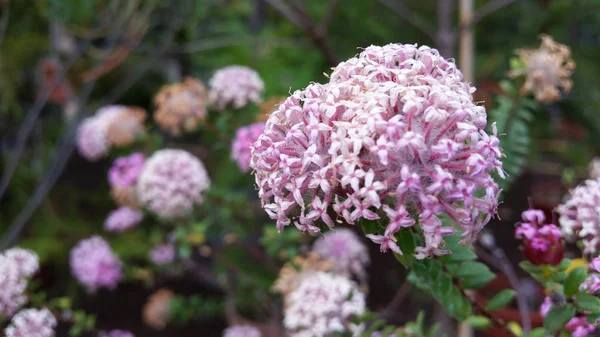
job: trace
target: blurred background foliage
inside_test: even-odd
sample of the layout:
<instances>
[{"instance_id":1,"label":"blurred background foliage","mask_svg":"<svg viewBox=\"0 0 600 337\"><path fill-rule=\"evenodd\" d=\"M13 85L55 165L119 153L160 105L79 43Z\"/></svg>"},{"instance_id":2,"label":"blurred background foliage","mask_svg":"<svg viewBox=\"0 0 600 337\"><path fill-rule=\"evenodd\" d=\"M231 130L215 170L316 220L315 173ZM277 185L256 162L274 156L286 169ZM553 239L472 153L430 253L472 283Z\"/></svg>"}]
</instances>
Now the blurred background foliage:
<instances>
[{"instance_id":1,"label":"blurred background foliage","mask_svg":"<svg viewBox=\"0 0 600 337\"><path fill-rule=\"evenodd\" d=\"M1 47L0 52L0 133L2 137L2 174L10 167L22 123L48 82L43 60L61 60L56 72L66 69L67 91L77 96L90 82L90 70L104 70L93 78L95 86L82 106L98 104L123 83L132 84L117 99L115 103L140 106L152 112L152 98L162 85L189 75L206 81L217 68L233 64L246 65L257 70L265 83L266 98L285 95L312 82L323 82L333 63L354 56L361 47L398 42L438 46L446 52L443 56L458 59L458 5L455 1L389 0L291 0L287 1L265 0L4 0L0 2ZM476 99L485 101L491 120L503 121L511 107L505 100L511 96L498 83L510 68L510 60L518 48L538 48L538 34L545 33L569 47L577 65L572 92L560 102L542 106L527 105L517 119L523 123L508 142L521 143L506 149L522 156L522 170L561 177L566 169L576 179L586 177L586 165L600 148L600 0L518 0L482 18L475 26L475 73ZM68 154L69 160L54 186L33 213L20 237L22 246L33 248L58 276L53 280L55 289L63 289L68 279L68 250L80 239L101 231L106 214L115 207L108 194L109 188L105 178L110 159L88 164L74 152L57 151L59 141L69 128L69 122L94 112L82 109L76 117L68 117L69 105L52 97L32 123L32 130L6 192L0 199L0 233L5 233L21 212L57 158ZM214 143L210 157L199 155L207 164L213 182L210 200L220 203L203 207L204 221L199 224L190 224L190 233L197 226L208 228L216 224L243 237L274 238L265 251L277 259L284 250L288 258L299 253L285 244L300 240L293 231L277 237L268 220L250 201L255 198L251 175L242 175L229 156L229 140L235 128L247 124L259 111L259 107L252 107L225 120L215 121L223 138ZM145 259L158 229L141 226L145 229L110 238L114 249L125 259ZM207 131L199 136L157 140L167 145L192 148L219 136ZM452 32L440 27L440 3L451 4L447 16ZM275 275L261 268L259 286L266 289ZM284 4L301 22L293 22L276 4ZM483 8L494 0L476 0L474 8ZM117 45L125 55L108 58ZM450 38L442 48L439 37L449 33ZM228 257L243 259L248 257L234 251ZM250 223L266 224L265 229L246 225ZM408 9L399 15L391 7Z\"/></svg>"}]
</instances>

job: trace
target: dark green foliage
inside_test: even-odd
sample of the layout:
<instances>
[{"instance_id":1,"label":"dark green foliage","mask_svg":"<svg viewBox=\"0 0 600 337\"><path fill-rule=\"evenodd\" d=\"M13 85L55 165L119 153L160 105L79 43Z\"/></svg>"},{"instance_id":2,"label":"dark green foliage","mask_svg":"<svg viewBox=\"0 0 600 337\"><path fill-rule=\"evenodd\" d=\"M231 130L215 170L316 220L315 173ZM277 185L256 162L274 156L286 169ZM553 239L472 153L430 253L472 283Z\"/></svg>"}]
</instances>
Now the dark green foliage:
<instances>
[{"instance_id":1,"label":"dark green foliage","mask_svg":"<svg viewBox=\"0 0 600 337\"><path fill-rule=\"evenodd\" d=\"M179 296L173 297L170 303L170 311L169 315L172 321L176 324L184 324L191 321L202 321L211 320L222 316L225 305L223 300L218 298L208 298L197 295L187 296Z\"/></svg>"}]
</instances>

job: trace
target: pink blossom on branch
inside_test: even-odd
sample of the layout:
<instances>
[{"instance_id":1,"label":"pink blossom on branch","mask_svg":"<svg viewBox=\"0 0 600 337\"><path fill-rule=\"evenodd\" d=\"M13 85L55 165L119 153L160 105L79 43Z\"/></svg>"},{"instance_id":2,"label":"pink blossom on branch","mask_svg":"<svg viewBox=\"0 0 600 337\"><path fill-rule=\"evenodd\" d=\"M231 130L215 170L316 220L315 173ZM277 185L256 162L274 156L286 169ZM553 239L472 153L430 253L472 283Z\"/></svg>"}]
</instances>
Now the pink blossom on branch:
<instances>
[{"instance_id":1,"label":"pink blossom on branch","mask_svg":"<svg viewBox=\"0 0 600 337\"><path fill-rule=\"evenodd\" d=\"M442 227L441 216L448 216L462 228L463 243L470 243L496 212L500 190L490 174L495 171L502 177L501 151L495 129L492 135L485 133L486 121L485 107L474 104L472 96L474 89L465 82L455 64L442 58L436 50L425 46L393 44L381 47L373 46L366 48L359 56L337 65L328 84L312 84L303 90L296 91L271 114L263 134L253 146L251 166L254 170L263 206L271 218L277 220L278 230L292 224L302 231L317 235L321 222L332 228L335 222L356 223L362 219L378 220L387 226L384 233L373 233L369 237L381 246L382 252L391 249L404 254L396 244L394 234L403 228L415 226L415 217L423 230L425 245L416 249L417 258L445 254L443 237L453 233L452 227Z\"/></svg>"},{"instance_id":2,"label":"pink blossom on branch","mask_svg":"<svg viewBox=\"0 0 600 337\"><path fill-rule=\"evenodd\" d=\"M594 254L600 247L600 207L600 180L593 179L589 179L571 191L567 200L555 209L560 216L559 221L561 230L567 240L573 241L580 240L584 246L584 253L589 254Z\"/></svg>"},{"instance_id":3,"label":"pink blossom on branch","mask_svg":"<svg viewBox=\"0 0 600 337\"><path fill-rule=\"evenodd\" d=\"M564 248L561 239L561 231L555 224L544 224L545 216L542 210L530 209L522 213L522 217L525 222L517 223L517 227L515 231L516 238L523 241L523 252L529 261L536 265L546 264L557 265L562 261L564 254Z\"/></svg>"}]
</instances>

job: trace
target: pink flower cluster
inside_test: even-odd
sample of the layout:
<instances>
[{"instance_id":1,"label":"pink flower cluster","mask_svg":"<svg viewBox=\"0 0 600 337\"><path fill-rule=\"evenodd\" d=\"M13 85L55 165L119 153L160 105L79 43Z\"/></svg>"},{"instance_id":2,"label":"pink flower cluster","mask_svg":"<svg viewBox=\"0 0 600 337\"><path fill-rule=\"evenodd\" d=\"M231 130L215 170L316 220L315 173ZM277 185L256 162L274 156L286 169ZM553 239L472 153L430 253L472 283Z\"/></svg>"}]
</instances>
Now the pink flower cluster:
<instances>
[{"instance_id":1,"label":"pink flower cluster","mask_svg":"<svg viewBox=\"0 0 600 337\"><path fill-rule=\"evenodd\" d=\"M223 337L261 337L262 335L258 329L252 326L248 325L235 325L231 326L224 330Z\"/></svg>"},{"instance_id":2,"label":"pink flower cluster","mask_svg":"<svg viewBox=\"0 0 600 337\"><path fill-rule=\"evenodd\" d=\"M595 326L589 323L586 316L578 316L571 319L564 327L568 330L572 332L571 337L585 337L594 332L595 330ZM540 308L540 316L545 317L553 306L552 301L550 297L546 297L543 303Z\"/></svg>"},{"instance_id":3,"label":"pink flower cluster","mask_svg":"<svg viewBox=\"0 0 600 337\"><path fill-rule=\"evenodd\" d=\"M580 290L585 291L590 294L600 294L600 258L596 257L590 263L589 268L592 273L589 276L582 284L580 287Z\"/></svg>"},{"instance_id":4,"label":"pink flower cluster","mask_svg":"<svg viewBox=\"0 0 600 337\"><path fill-rule=\"evenodd\" d=\"M107 231L120 233L131 229L138 225L142 221L143 217L143 213L141 211L137 210L127 207L120 207L110 213L105 222L104 226Z\"/></svg>"},{"instance_id":5,"label":"pink flower cluster","mask_svg":"<svg viewBox=\"0 0 600 337\"><path fill-rule=\"evenodd\" d=\"M188 214L195 204L201 204L203 200L202 193L210 187L210 181L203 163L197 158L188 152L176 149L164 149L156 152L147 160L137 183L137 195L140 202L151 211L166 219L179 218Z\"/></svg>"},{"instance_id":6,"label":"pink flower cluster","mask_svg":"<svg viewBox=\"0 0 600 337\"><path fill-rule=\"evenodd\" d=\"M246 172L250 170L251 150L251 146L259 137L264 132L265 126L265 122L259 122L243 127L237 130L236 135L232 143L231 152L232 159L236 161L241 171Z\"/></svg>"},{"instance_id":7,"label":"pink flower cluster","mask_svg":"<svg viewBox=\"0 0 600 337\"><path fill-rule=\"evenodd\" d=\"M12 318L10 325L5 330L6 337L51 337L55 334L54 329L57 324L57 320L48 309L44 308L42 309L26 309L22 310Z\"/></svg>"},{"instance_id":8,"label":"pink flower cluster","mask_svg":"<svg viewBox=\"0 0 600 337\"><path fill-rule=\"evenodd\" d=\"M112 330L105 336L108 337L135 337L134 334L128 331L122 330Z\"/></svg>"},{"instance_id":9,"label":"pink flower cluster","mask_svg":"<svg viewBox=\"0 0 600 337\"><path fill-rule=\"evenodd\" d=\"M217 70L209 81L209 101L217 110L223 110L229 105L237 109L243 108L251 102L259 104L262 100L262 93L264 89L264 84L258 73L252 69L244 66L234 65Z\"/></svg>"},{"instance_id":10,"label":"pink flower cluster","mask_svg":"<svg viewBox=\"0 0 600 337\"><path fill-rule=\"evenodd\" d=\"M132 108L119 105L111 105L99 109L93 116L86 118L78 128L77 139L76 143L80 154L86 159L90 161L96 161L107 155L112 145L119 145L118 139L111 139L111 133L113 128L122 124L130 124L127 122L133 122L137 127L140 122L136 120L130 121ZM134 131L127 129L122 131L130 135L138 133L138 131Z\"/></svg>"},{"instance_id":11,"label":"pink flower cluster","mask_svg":"<svg viewBox=\"0 0 600 337\"><path fill-rule=\"evenodd\" d=\"M329 336L337 332L342 332L357 329L350 321L351 318L362 315L366 307L364 294L360 292L357 284L342 276L321 272L316 272L306 276L295 290L286 297L286 306L284 310L284 325L290 337L315 336Z\"/></svg>"},{"instance_id":12,"label":"pink flower cluster","mask_svg":"<svg viewBox=\"0 0 600 337\"><path fill-rule=\"evenodd\" d=\"M94 236L90 238L81 241L70 251L70 265L72 273L82 285L86 287L89 292L93 292L100 288L115 289L122 277L122 263L119 258L115 255L110 246L104 239L98 236Z\"/></svg>"},{"instance_id":13,"label":"pink flower cluster","mask_svg":"<svg viewBox=\"0 0 600 337\"><path fill-rule=\"evenodd\" d=\"M120 157L114 161L108 173L108 180L111 186L118 188L127 188L135 185L142 170L145 160L145 156L141 153L137 152L128 156Z\"/></svg>"},{"instance_id":14,"label":"pink flower cluster","mask_svg":"<svg viewBox=\"0 0 600 337\"><path fill-rule=\"evenodd\" d=\"M584 245L584 253L589 254L595 253L600 247L600 180L589 179L571 191L567 201L557 207L556 211L560 216L559 221L562 232L566 238L573 241L580 240Z\"/></svg>"},{"instance_id":15,"label":"pink flower cluster","mask_svg":"<svg viewBox=\"0 0 600 337\"><path fill-rule=\"evenodd\" d=\"M536 265L545 264L557 265L562 261L564 254L564 249L561 240L561 233L559 228L553 224L544 224L546 219L543 211L535 209L530 209L522 213L523 223L518 223L515 232L516 238L524 241L523 251L529 261Z\"/></svg>"},{"instance_id":16,"label":"pink flower cluster","mask_svg":"<svg viewBox=\"0 0 600 337\"><path fill-rule=\"evenodd\" d=\"M358 56L338 65L327 84L311 84L305 89L294 93L271 114L264 133L253 146L251 166L256 171L256 181L264 208L280 229L293 223L300 230L315 235L320 232L319 221L332 228L335 221L353 224L361 219L378 220L387 224L383 233L369 234L369 238L380 244L382 252L391 249L399 254L403 253L395 242L394 234L403 228L414 226L416 216L424 234L424 247L417 247L417 258L446 254L443 237L454 232L453 227L443 226L440 216L446 215L462 228L463 243L470 243L496 212L500 190L490 174L495 171L503 177L502 165L499 160L502 155L495 129L493 135L486 134L486 109L473 103L472 91L476 90L464 82L454 63L441 57L437 50L424 46L392 44L381 47L369 46ZM335 220L330 215L331 209L335 214Z\"/></svg>"},{"instance_id":17,"label":"pink flower cluster","mask_svg":"<svg viewBox=\"0 0 600 337\"><path fill-rule=\"evenodd\" d=\"M150 259L154 264L159 265L164 265L169 264L173 262L176 256L175 245L168 243L162 244L156 246L151 250L149 255Z\"/></svg>"},{"instance_id":18,"label":"pink flower cluster","mask_svg":"<svg viewBox=\"0 0 600 337\"><path fill-rule=\"evenodd\" d=\"M312 251L323 258L332 261L336 272L346 276L354 275L364 280L366 276L365 268L370 262L368 250L364 243L360 239L351 229L341 228L325 233L322 238L318 238L313 245Z\"/></svg>"},{"instance_id":19,"label":"pink flower cluster","mask_svg":"<svg viewBox=\"0 0 600 337\"><path fill-rule=\"evenodd\" d=\"M24 293L27 287L28 279L36 273L39 269L39 263L37 255L31 251L19 248L12 248L0 255L0 316L12 316L21 306L28 301Z\"/></svg>"}]
</instances>

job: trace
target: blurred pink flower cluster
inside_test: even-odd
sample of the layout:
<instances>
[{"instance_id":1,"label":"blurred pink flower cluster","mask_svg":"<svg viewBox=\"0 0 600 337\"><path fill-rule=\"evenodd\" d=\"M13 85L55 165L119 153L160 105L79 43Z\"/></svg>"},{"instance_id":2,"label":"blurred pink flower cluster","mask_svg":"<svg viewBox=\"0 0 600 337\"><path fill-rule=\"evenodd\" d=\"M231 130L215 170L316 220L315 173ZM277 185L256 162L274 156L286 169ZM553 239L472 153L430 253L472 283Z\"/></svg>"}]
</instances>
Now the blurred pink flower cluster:
<instances>
[{"instance_id":1,"label":"blurred pink flower cluster","mask_svg":"<svg viewBox=\"0 0 600 337\"><path fill-rule=\"evenodd\" d=\"M138 108L119 105L112 105L101 108L92 116L85 119L78 129L76 144L80 154L86 159L90 161L96 161L108 155L109 151L112 146L126 146L135 141L135 137L145 132L143 124L146 114L142 109Z\"/></svg>"},{"instance_id":2,"label":"blurred pink flower cluster","mask_svg":"<svg viewBox=\"0 0 600 337\"><path fill-rule=\"evenodd\" d=\"M522 213L522 218L524 222L517 223L517 227L515 231L515 237L524 241L523 251L528 260L536 265L546 264L557 265L562 261L564 254L564 250L561 240L561 233L559 228L553 224L544 224L546 219L543 211L535 209L530 209Z\"/></svg>"},{"instance_id":3,"label":"blurred pink flower cluster","mask_svg":"<svg viewBox=\"0 0 600 337\"><path fill-rule=\"evenodd\" d=\"M145 161L145 155L139 152L135 152L127 156L117 158L113 163L108 173L108 180L111 186L118 188L127 188L135 185L143 168Z\"/></svg>"},{"instance_id":4,"label":"blurred pink flower cluster","mask_svg":"<svg viewBox=\"0 0 600 337\"><path fill-rule=\"evenodd\" d=\"M115 289L122 277L122 263L119 258L115 255L110 246L104 239L98 236L94 236L88 239L82 240L70 251L70 265L72 273L75 277L89 292L93 292L100 288Z\"/></svg>"},{"instance_id":5,"label":"blurred pink flower cluster","mask_svg":"<svg viewBox=\"0 0 600 337\"><path fill-rule=\"evenodd\" d=\"M142 221L143 217L143 213L141 211L127 207L120 207L110 213L105 222L104 226L107 231L112 232L123 232L131 229L138 225Z\"/></svg>"},{"instance_id":6,"label":"blurred pink flower cluster","mask_svg":"<svg viewBox=\"0 0 600 337\"><path fill-rule=\"evenodd\" d=\"M259 330L256 328L252 326L248 325L233 325L235 326L231 326L224 330L223 335L223 337L260 337L262 336Z\"/></svg>"},{"instance_id":7,"label":"blurred pink flower cluster","mask_svg":"<svg viewBox=\"0 0 600 337\"><path fill-rule=\"evenodd\" d=\"M339 274L350 276L355 275L364 282L366 277L366 267L370 262L368 249L356 234L351 229L341 228L325 233L322 238L317 238L313 246L312 251L320 256L324 259L327 259L333 263L334 271Z\"/></svg>"},{"instance_id":8,"label":"blurred pink flower cluster","mask_svg":"<svg viewBox=\"0 0 600 337\"><path fill-rule=\"evenodd\" d=\"M262 93L264 89L264 84L258 73L252 69L244 66L234 65L217 70L209 81L209 102L218 110L223 110L230 105L234 108L239 109L244 107L252 102L257 104L262 101Z\"/></svg>"},{"instance_id":9,"label":"blurred pink flower cluster","mask_svg":"<svg viewBox=\"0 0 600 337\"><path fill-rule=\"evenodd\" d=\"M210 180L202 162L187 151L175 149L164 149L155 152L146 162L139 177L137 185L137 197L142 205L159 216L166 219L179 218L188 215L194 205L202 203L203 199L202 193L210 187Z\"/></svg>"},{"instance_id":10,"label":"blurred pink flower cluster","mask_svg":"<svg viewBox=\"0 0 600 337\"><path fill-rule=\"evenodd\" d=\"M413 226L416 218L423 231L425 245L416 249L417 258L446 254L443 237L456 231L450 226L443 226L440 216L446 215L462 228L463 243L470 243L496 212L500 190L490 174L495 170L502 177L501 151L495 129L492 135L485 133L486 121L485 107L474 104L472 94L475 89L467 84L453 62L443 59L436 50L425 46L391 44L381 47L373 46L366 48L359 56L337 65L328 84L312 84L303 90L296 91L271 114L263 134L253 146L251 166L256 171L256 181L264 208L280 229L293 223L300 230L315 235L320 232L319 224L323 223L332 228L336 221L352 224L361 220L379 220L386 224L385 232L367 235L385 251L391 249L402 255L394 236L400 229Z\"/></svg>"},{"instance_id":11,"label":"blurred pink flower cluster","mask_svg":"<svg viewBox=\"0 0 600 337\"><path fill-rule=\"evenodd\" d=\"M265 126L265 122L258 122L241 128L237 130L236 135L232 143L231 152L232 159L236 161L241 171L246 172L250 170L251 150L251 146L264 131Z\"/></svg>"},{"instance_id":12,"label":"blurred pink flower cluster","mask_svg":"<svg viewBox=\"0 0 600 337\"><path fill-rule=\"evenodd\" d=\"M31 251L19 248L10 248L0 255L0 316L11 316L23 305L27 302L27 298L25 294L29 278L33 276L39 269L39 261L37 255Z\"/></svg>"},{"instance_id":13,"label":"blurred pink flower cluster","mask_svg":"<svg viewBox=\"0 0 600 337\"><path fill-rule=\"evenodd\" d=\"M5 330L6 337L50 337L54 336L54 329L57 324L57 320L48 309L44 308L42 309L26 309L22 310L13 317L9 325Z\"/></svg>"},{"instance_id":14,"label":"blurred pink flower cluster","mask_svg":"<svg viewBox=\"0 0 600 337\"><path fill-rule=\"evenodd\" d=\"M584 253L589 254L595 253L600 247L600 207L600 180L593 179L589 179L571 191L567 200L555 209L560 216L559 220L562 232L567 239L575 241L580 240L584 245Z\"/></svg>"},{"instance_id":15,"label":"blurred pink flower cluster","mask_svg":"<svg viewBox=\"0 0 600 337\"><path fill-rule=\"evenodd\" d=\"M296 289L286 296L286 306L284 310L284 325L290 337L312 336L328 336L334 333L356 330L360 328L350 322L351 318L362 315L366 309L365 297L359 290L358 285L345 277L324 272L317 272L309 274L302 280Z\"/></svg>"}]
</instances>

